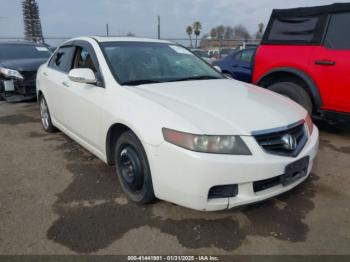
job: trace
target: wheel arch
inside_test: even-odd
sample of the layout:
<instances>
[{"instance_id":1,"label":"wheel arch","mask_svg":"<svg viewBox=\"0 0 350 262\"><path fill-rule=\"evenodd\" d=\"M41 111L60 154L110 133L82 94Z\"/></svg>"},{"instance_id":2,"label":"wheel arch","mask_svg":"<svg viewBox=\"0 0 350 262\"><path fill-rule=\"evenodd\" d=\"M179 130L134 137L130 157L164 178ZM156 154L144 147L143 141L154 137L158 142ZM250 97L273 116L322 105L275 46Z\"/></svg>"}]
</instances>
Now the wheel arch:
<instances>
[{"instance_id":1,"label":"wheel arch","mask_svg":"<svg viewBox=\"0 0 350 262\"><path fill-rule=\"evenodd\" d=\"M37 96L39 102L39 98L44 95L43 94L43 93L40 89L37 91Z\"/></svg>"},{"instance_id":2,"label":"wheel arch","mask_svg":"<svg viewBox=\"0 0 350 262\"><path fill-rule=\"evenodd\" d=\"M271 70L265 74L256 82L258 86L266 88L274 83L286 81L291 81L301 85L307 91L310 96L312 100L314 109L319 110L322 106L323 102L322 101L321 95L317 86L315 82L308 74L303 71L294 68L284 67L276 68Z\"/></svg>"},{"instance_id":3,"label":"wheel arch","mask_svg":"<svg viewBox=\"0 0 350 262\"><path fill-rule=\"evenodd\" d=\"M144 143L143 143L141 138L138 133L134 131L134 129L127 124L119 122L112 124L109 128L107 132L105 144L106 156L107 164L109 165L113 165L115 164L114 149L116 143L118 139L124 132L129 131L133 132L135 135L140 141L144 148Z\"/></svg>"}]
</instances>

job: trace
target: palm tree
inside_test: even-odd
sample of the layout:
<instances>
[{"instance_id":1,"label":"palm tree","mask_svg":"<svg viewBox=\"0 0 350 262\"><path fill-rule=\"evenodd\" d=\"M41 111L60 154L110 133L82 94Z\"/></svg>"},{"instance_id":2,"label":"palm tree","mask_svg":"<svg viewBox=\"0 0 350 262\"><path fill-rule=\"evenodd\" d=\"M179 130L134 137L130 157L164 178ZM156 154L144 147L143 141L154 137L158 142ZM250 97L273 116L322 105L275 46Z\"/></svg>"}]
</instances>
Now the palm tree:
<instances>
[{"instance_id":1,"label":"palm tree","mask_svg":"<svg viewBox=\"0 0 350 262\"><path fill-rule=\"evenodd\" d=\"M190 43L190 47L192 48L193 47L192 42L192 35L193 31L191 26L188 26L186 29L186 33L188 34Z\"/></svg>"},{"instance_id":2,"label":"palm tree","mask_svg":"<svg viewBox=\"0 0 350 262\"><path fill-rule=\"evenodd\" d=\"M194 33L196 37L195 43L196 49L198 45L197 46L198 36L200 35L202 27L201 23L199 21L195 21L197 22L194 22L192 26Z\"/></svg>"}]
</instances>

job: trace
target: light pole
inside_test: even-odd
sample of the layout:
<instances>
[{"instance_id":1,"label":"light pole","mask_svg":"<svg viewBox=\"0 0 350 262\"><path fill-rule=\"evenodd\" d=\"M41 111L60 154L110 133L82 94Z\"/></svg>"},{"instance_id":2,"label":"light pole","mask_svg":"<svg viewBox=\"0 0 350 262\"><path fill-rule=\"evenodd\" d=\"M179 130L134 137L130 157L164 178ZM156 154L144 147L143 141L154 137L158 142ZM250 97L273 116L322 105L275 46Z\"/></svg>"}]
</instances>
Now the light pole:
<instances>
[{"instance_id":1,"label":"light pole","mask_svg":"<svg viewBox=\"0 0 350 262\"><path fill-rule=\"evenodd\" d=\"M158 39L160 39L160 16L158 15L157 19L158 17Z\"/></svg>"}]
</instances>

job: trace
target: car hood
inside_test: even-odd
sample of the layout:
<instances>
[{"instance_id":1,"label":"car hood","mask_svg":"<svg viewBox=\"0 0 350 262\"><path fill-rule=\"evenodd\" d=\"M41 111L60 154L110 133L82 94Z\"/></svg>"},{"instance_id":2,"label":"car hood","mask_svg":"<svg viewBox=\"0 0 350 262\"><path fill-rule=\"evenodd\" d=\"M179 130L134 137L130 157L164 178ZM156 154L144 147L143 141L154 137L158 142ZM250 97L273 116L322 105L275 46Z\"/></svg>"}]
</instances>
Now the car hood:
<instances>
[{"instance_id":1,"label":"car hood","mask_svg":"<svg viewBox=\"0 0 350 262\"><path fill-rule=\"evenodd\" d=\"M0 66L3 67L19 71L37 71L40 66L41 65L47 61L47 58L41 58L37 59L25 59L5 60L0 60Z\"/></svg>"},{"instance_id":2,"label":"car hood","mask_svg":"<svg viewBox=\"0 0 350 262\"><path fill-rule=\"evenodd\" d=\"M285 126L303 119L307 114L304 109L289 99L259 87L253 86L234 80L219 79L221 80L207 80L175 82L143 85L129 88L133 91L161 105L180 116L185 120L196 126L202 134L237 135L251 135L251 132ZM190 130L179 130L182 131L192 131Z\"/></svg>"}]
</instances>

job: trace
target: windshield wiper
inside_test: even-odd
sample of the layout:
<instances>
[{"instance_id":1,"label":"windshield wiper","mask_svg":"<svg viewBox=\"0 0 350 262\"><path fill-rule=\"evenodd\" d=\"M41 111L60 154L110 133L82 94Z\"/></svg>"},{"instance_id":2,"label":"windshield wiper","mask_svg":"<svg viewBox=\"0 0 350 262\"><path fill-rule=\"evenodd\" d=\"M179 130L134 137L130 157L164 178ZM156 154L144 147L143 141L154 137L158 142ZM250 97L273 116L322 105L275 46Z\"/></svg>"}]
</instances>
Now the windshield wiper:
<instances>
[{"instance_id":1,"label":"windshield wiper","mask_svg":"<svg viewBox=\"0 0 350 262\"><path fill-rule=\"evenodd\" d=\"M196 80L200 80L217 79L222 79L219 77L207 75L202 75L200 76L194 76L183 78L171 80L169 82L186 81Z\"/></svg>"},{"instance_id":2,"label":"windshield wiper","mask_svg":"<svg viewBox=\"0 0 350 262\"><path fill-rule=\"evenodd\" d=\"M155 80L151 80L146 79L142 80L137 80L127 81L120 84L122 85L137 86L137 85L148 84L160 83L162 82Z\"/></svg>"}]
</instances>

